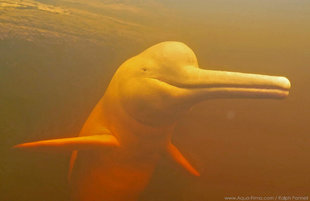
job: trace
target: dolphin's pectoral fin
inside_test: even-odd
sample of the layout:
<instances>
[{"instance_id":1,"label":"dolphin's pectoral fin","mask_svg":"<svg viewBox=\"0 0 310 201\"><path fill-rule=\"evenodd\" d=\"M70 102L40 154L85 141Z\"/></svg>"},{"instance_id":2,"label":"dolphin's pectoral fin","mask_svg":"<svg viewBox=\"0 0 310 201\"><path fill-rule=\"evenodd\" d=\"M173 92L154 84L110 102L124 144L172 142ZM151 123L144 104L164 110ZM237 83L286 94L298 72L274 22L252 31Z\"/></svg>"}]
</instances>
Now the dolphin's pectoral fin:
<instances>
[{"instance_id":1,"label":"dolphin's pectoral fin","mask_svg":"<svg viewBox=\"0 0 310 201\"><path fill-rule=\"evenodd\" d=\"M76 150L74 150L71 155L69 168L68 172L68 176L67 178L69 182L71 181L71 177L72 173L75 163L76 159L77 159L78 151Z\"/></svg>"},{"instance_id":2,"label":"dolphin's pectoral fin","mask_svg":"<svg viewBox=\"0 0 310 201\"><path fill-rule=\"evenodd\" d=\"M182 166L190 173L193 175L198 176L200 176L200 174L187 160L178 149L178 148L171 143L169 143L169 145L167 147L169 153L176 162Z\"/></svg>"},{"instance_id":3,"label":"dolphin's pectoral fin","mask_svg":"<svg viewBox=\"0 0 310 201\"><path fill-rule=\"evenodd\" d=\"M73 151L72 153L72 157L71 157L69 170L68 177L69 182L71 180L70 179L76 158L77 158L78 150L97 149L99 149L105 147L116 147L120 146L120 144L116 137L110 134L99 134L101 135L82 136L78 137L66 138L55 139L49 140L45 140L33 142L25 143L16 145L12 148L24 149L35 150L40 150L63 151Z\"/></svg>"},{"instance_id":4,"label":"dolphin's pectoral fin","mask_svg":"<svg viewBox=\"0 0 310 201\"><path fill-rule=\"evenodd\" d=\"M103 135L98 135L84 136L68 138L62 138L58 139L46 140L39 141L20 144L14 146L13 148L25 149L44 150L52 150L60 151L58 150L70 151L77 150L90 149L106 147L116 147L120 145L118 140L112 135L105 134Z\"/></svg>"}]
</instances>

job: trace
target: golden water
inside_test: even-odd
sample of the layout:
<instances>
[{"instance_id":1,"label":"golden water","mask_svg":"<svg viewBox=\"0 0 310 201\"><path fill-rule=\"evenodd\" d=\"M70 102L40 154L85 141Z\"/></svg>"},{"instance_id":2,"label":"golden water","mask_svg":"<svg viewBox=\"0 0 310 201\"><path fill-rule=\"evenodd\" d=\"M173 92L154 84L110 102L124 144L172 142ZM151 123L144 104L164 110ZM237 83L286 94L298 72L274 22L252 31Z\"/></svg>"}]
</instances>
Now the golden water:
<instances>
[{"instance_id":1,"label":"golden water","mask_svg":"<svg viewBox=\"0 0 310 201\"><path fill-rule=\"evenodd\" d=\"M310 2L306 0L282 0L266 1L227 0L213 1L206 0L180 1L144 1L132 0L116 1L94 0L28 0L22 1L0 0L0 201L68 201L70 189L66 180L70 154L57 153L15 152L10 147L21 142L62 137L76 136L88 115L104 92L117 67L126 59L135 55L153 44L168 40L182 41L192 48L198 57L199 65L203 68L285 76L289 78L292 84L290 96L284 100L213 100L199 104L180 120L173 140L200 172L201 176L197 178L191 176L168 160L163 160L159 165L149 185L141 197L140 201L191 201L224 200L225 196L245 196L249 195L264 196L286 195L293 196L310 196L310 177L308 173L310 168L309 128L310 108L309 78L310 70Z\"/></svg>"}]
</instances>

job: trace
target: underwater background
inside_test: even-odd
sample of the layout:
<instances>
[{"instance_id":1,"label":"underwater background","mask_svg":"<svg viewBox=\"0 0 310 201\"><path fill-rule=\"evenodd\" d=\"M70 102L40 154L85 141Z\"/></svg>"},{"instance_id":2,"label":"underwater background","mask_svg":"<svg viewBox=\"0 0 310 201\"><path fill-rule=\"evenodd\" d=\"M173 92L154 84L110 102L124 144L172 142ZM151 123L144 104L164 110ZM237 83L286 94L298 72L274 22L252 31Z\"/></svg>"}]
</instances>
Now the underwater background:
<instances>
[{"instance_id":1,"label":"underwater background","mask_svg":"<svg viewBox=\"0 0 310 201\"><path fill-rule=\"evenodd\" d=\"M292 196L310 196L310 123L310 1L304 0L251 0L191 0L55 0L0 0L0 201L68 201L70 189L67 183L67 176L70 154L55 153L22 152L10 149L15 144L36 140L76 136L91 111L104 92L115 71L122 62L156 43L169 40L182 41L196 52L200 68L286 76L290 79L292 86L289 97L284 100L223 99L206 101L196 106L178 122L173 139L175 143L202 175L197 178L192 176L169 160L161 160L150 183L139 201L191 201L224 200L225 196L246 196L250 195L265 196L287 195Z\"/></svg>"}]
</instances>

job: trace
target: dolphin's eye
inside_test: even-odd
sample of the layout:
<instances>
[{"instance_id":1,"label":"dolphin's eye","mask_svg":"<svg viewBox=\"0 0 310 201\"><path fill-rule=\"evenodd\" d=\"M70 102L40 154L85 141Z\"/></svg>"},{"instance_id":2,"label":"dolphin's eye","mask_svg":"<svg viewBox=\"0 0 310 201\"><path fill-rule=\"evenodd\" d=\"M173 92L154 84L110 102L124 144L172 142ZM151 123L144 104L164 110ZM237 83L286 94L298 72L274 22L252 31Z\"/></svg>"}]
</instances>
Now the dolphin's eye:
<instances>
[{"instance_id":1,"label":"dolphin's eye","mask_svg":"<svg viewBox=\"0 0 310 201\"><path fill-rule=\"evenodd\" d=\"M144 71L147 71L147 69L148 68L144 67L143 66L142 71L146 72Z\"/></svg>"}]
</instances>

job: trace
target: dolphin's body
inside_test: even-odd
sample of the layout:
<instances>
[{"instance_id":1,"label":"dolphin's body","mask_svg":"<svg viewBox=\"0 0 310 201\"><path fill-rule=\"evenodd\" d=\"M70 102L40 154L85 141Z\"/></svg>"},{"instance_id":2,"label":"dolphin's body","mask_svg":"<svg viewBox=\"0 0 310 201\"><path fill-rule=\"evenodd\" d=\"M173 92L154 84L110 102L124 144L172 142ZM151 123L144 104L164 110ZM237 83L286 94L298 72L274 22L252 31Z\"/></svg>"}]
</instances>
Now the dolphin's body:
<instances>
[{"instance_id":1,"label":"dolphin's body","mask_svg":"<svg viewBox=\"0 0 310 201\"><path fill-rule=\"evenodd\" d=\"M78 137L41 141L22 144L15 146L19 148L54 149L65 149L73 151L71 160L70 175L73 192L73 199L81 201L136 201L143 190L148 183L158 161L164 153L168 153L174 160L194 175L199 176L198 171L184 158L180 152L171 142L171 136L174 130L174 125L178 118L192 106L199 102L213 98L283 98L287 96L291 83L283 77L204 70L199 68L195 54L188 46L179 42L163 42L149 48L136 56L124 62L119 68L112 79L104 95L97 104L86 121Z\"/></svg>"}]
</instances>

